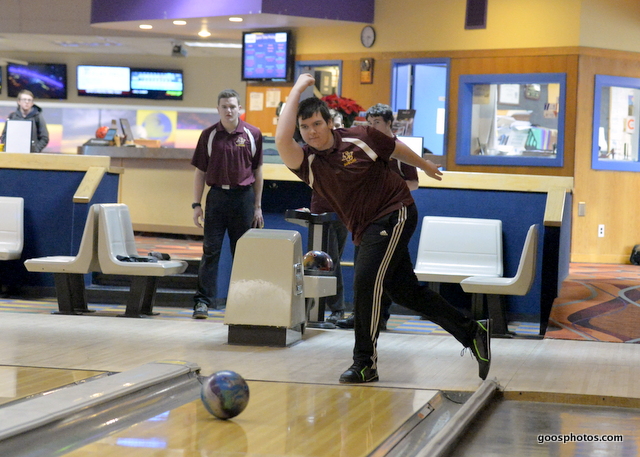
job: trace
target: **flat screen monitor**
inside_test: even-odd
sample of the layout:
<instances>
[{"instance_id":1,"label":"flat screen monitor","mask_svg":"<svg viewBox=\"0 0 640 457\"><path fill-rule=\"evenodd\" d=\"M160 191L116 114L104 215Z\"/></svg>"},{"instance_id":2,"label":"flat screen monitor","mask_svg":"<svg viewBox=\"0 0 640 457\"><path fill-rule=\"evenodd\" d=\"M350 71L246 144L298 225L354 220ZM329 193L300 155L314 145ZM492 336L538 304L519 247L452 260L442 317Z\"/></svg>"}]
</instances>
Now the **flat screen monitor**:
<instances>
[{"instance_id":1,"label":"flat screen monitor","mask_svg":"<svg viewBox=\"0 0 640 457\"><path fill-rule=\"evenodd\" d=\"M110 141L114 141L115 137L117 133L117 129L115 128L110 128L106 133L104 139L105 140Z\"/></svg>"},{"instance_id":2,"label":"flat screen monitor","mask_svg":"<svg viewBox=\"0 0 640 457\"><path fill-rule=\"evenodd\" d=\"M291 81L293 76L293 51L292 34L288 31L281 32L243 32L242 55L242 80L247 81Z\"/></svg>"},{"instance_id":3,"label":"flat screen monitor","mask_svg":"<svg viewBox=\"0 0 640 457\"><path fill-rule=\"evenodd\" d=\"M130 79L130 68L121 66L109 66L77 65L77 88L79 96L119 97L129 97L131 94Z\"/></svg>"},{"instance_id":4,"label":"flat screen monitor","mask_svg":"<svg viewBox=\"0 0 640 457\"><path fill-rule=\"evenodd\" d=\"M137 98L145 98L161 100L182 100L184 88L182 70L169 70L149 69L131 68L131 96Z\"/></svg>"},{"instance_id":5,"label":"flat screen monitor","mask_svg":"<svg viewBox=\"0 0 640 457\"><path fill-rule=\"evenodd\" d=\"M28 90L33 93L35 99L67 99L67 68L66 64L31 63L27 65L23 65L12 63L7 64L7 76L8 96L13 98L16 97L21 90Z\"/></svg>"},{"instance_id":6,"label":"flat screen monitor","mask_svg":"<svg viewBox=\"0 0 640 457\"><path fill-rule=\"evenodd\" d=\"M134 138L132 130L128 119L125 118L121 118L120 121L121 127L125 138L124 139L123 143L133 142Z\"/></svg>"},{"instance_id":7,"label":"flat screen monitor","mask_svg":"<svg viewBox=\"0 0 640 457\"><path fill-rule=\"evenodd\" d=\"M423 156L423 146L424 138L415 136L397 136L397 139L405 144L414 152L421 157Z\"/></svg>"}]
</instances>

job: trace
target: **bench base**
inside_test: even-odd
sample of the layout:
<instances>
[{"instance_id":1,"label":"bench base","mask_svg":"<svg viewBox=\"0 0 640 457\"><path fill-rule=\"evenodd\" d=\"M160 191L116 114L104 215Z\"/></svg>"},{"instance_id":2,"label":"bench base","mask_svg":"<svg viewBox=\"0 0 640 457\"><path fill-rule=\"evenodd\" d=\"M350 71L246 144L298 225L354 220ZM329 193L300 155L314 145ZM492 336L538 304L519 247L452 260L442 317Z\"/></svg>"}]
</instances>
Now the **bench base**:
<instances>
[{"instance_id":1,"label":"bench base","mask_svg":"<svg viewBox=\"0 0 640 457\"><path fill-rule=\"evenodd\" d=\"M88 309L84 279L84 274L66 273L54 273L54 278L59 310L53 314L74 315L81 315L95 312L95 310ZM139 318L145 316L152 316L160 314L153 312L153 306L155 299L158 281L159 277L151 276L132 276L130 291L127 297L125 313L119 317L126 317Z\"/></svg>"},{"instance_id":2,"label":"bench base","mask_svg":"<svg viewBox=\"0 0 640 457\"><path fill-rule=\"evenodd\" d=\"M228 344L241 345L279 347L287 347L298 342L302 339L303 327L304 324L300 324L300 329L294 329L283 327L260 326L252 325L228 325Z\"/></svg>"}]
</instances>

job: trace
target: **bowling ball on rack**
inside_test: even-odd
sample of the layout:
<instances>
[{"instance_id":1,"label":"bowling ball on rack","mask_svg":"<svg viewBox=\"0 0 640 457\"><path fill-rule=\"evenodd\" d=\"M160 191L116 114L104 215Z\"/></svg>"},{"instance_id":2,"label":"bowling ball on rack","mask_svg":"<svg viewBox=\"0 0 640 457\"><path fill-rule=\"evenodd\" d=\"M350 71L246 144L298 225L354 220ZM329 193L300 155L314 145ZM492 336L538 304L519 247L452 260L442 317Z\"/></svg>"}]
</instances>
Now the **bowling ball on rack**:
<instances>
[{"instance_id":1,"label":"bowling ball on rack","mask_svg":"<svg viewBox=\"0 0 640 457\"><path fill-rule=\"evenodd\" d=\"M306 253L303 258L303 269L310 271L333 271L333 261L331 257L326 252L322 251L313 250Z\"/></svg>"},{"instance_id":2,"label":"bowling ball on rack","mask_svg":"<svg viewBox=\"0 0 640 457\"><path fill-rule=\"evenodd\" d=\"M226 420L234 417L240 414L247 406L249 399L249 388L244 378L237 373L232 371L219 371L204 379L201 386L201 399L207 411L218 419Z\"/></svg>"},{"instance_id":3,"label":"bowling ball on rack","mask_svg":"<svg viewBox=\"0 0 640 457\"><path fill-rule=\"evenodd\" d=\"M98 128L95 133L95 137L101 139L105 138L106 135L109 129L110 128L106 126L102 126Z\"/></svg>"}]
</instances>

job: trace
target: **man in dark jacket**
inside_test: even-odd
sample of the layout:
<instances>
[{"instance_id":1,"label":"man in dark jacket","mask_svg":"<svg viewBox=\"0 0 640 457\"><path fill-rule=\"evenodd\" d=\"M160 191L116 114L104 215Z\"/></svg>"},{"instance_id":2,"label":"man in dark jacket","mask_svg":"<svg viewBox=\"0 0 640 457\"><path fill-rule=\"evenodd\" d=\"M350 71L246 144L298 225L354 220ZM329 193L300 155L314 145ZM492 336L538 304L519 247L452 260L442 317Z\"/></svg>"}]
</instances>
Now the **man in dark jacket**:
<instances>
[{"instance_id":1,"label":"man in dark jacket","mask_svg":"<svg viewBox=\"0 0 640 457\"><path fill-rule=\"evenodd\" d=\"M21 90L17 97L18 109L9 115L8 120L26 120L31 121L32 125L31 142L31 152L41 152L47 145L49 141L49 135L45 120L42 114L42 109L34 104L34 97L32 92L28 90ZM1 143L6 144L6 123L0 138Z\"/></svg>"}]
</instances>

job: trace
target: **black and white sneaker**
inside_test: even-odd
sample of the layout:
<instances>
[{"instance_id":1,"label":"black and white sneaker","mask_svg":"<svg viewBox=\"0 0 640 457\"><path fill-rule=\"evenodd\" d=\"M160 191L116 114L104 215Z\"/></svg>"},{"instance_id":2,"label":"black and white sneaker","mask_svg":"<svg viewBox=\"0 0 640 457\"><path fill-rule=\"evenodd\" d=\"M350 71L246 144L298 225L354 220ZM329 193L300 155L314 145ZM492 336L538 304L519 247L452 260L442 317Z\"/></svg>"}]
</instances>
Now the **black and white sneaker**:
<instances>
[{"instance_id":1,"label":"black and white sneaker","mask_svg":"<svg viewBox=\"0 0 640 457\"><path fill-rule=\"evenodd\" d=\"M337 321L336 322L336 326L340 328L347 329L353 329L355 325L355 316L353 313L352 315L345 319L341 319Z\"/></svg>"},{"instance_id":2,"label":"black and white sneaker","mask_svg":"<svg viewBox=\"0 0 640 457\"><path fill-rule=\"evenodd\" d=\"M368 366L358 364L354 364L340 376L339 381L341 383L362 383L375 382L379 380L377 370Z\"/></svg>"},{"instance_id":3,"label":"black and white sneaker","mask_svg":"<svg viewBox=\"0 0 640 457\"><path fill-rule=\"evenodd\" d=\"M486 320L481 320L477 321L478 326L470 348L473 355L477 360L479 367L479 377L484 380L486 379L490 369L491 361L490 341L491 335L491 330L492 322L490 318Z\"/></svg>"},{"instance_id":4,"label":"black and white sneaker","mask_svg":"<svg viewBox=\"0 0 640 457\"><path fill-rule=\"evenodd\" d=\"M205 303L201 302L199 302L194 306L194 311L192 317L194 319L207 319L208 317L208 307Z\"/></svg>"},{"instance_id":5,"label":"black and white sneaker","mask_svg":"<svg viewBox=\"0 0 640 457\"><path fill-rule=\"evenodd\" d=\"M334 311L327 317L325 321L334 324L339 320L343 319L344 317L344 311L342 310L337 310L339 311Z\"/></svg>"}]
</instances>

